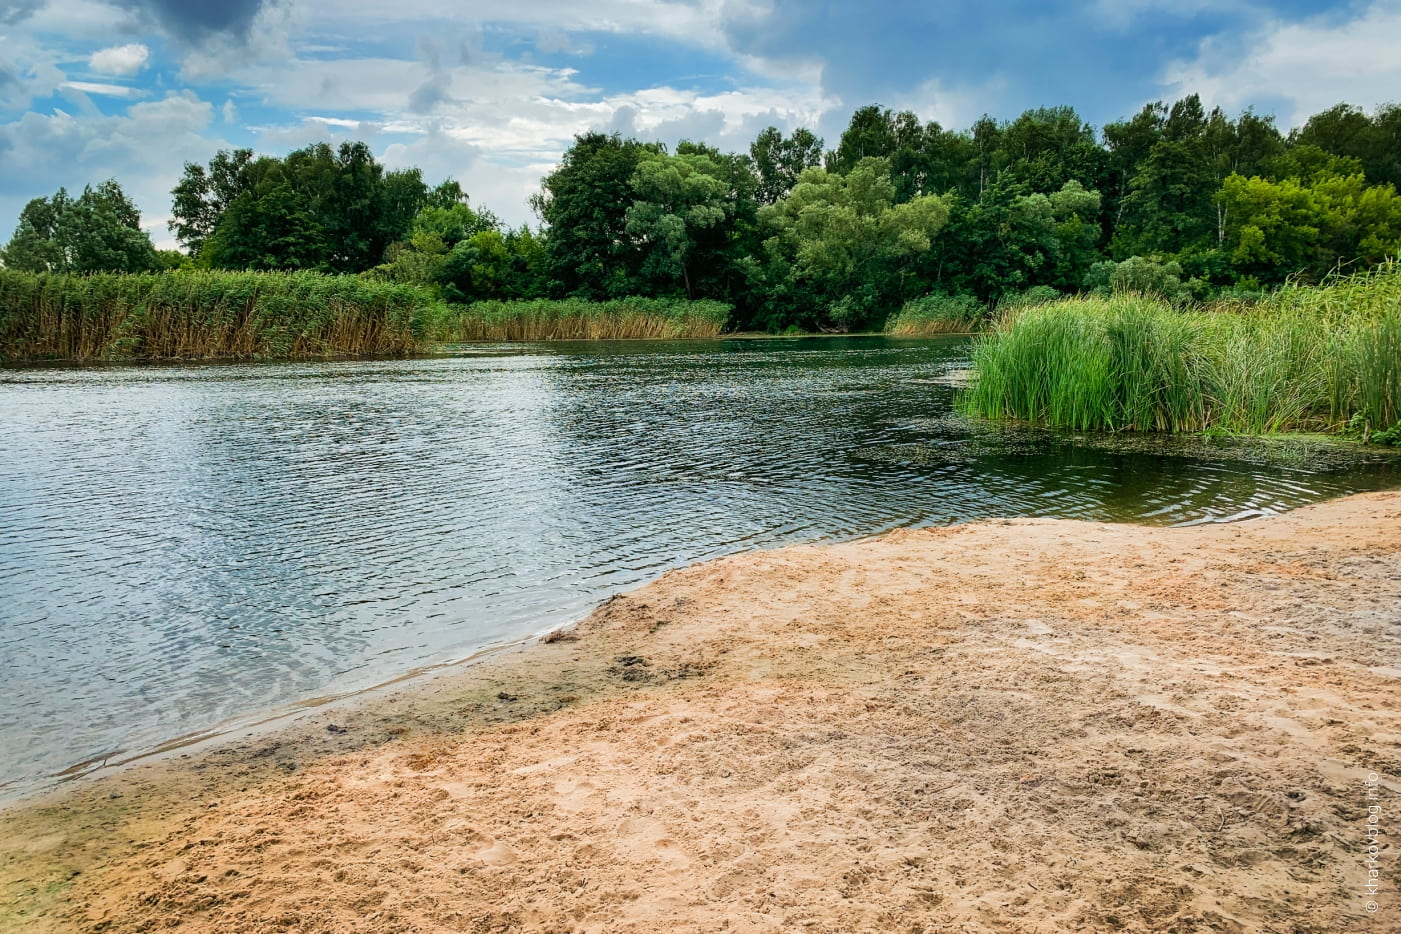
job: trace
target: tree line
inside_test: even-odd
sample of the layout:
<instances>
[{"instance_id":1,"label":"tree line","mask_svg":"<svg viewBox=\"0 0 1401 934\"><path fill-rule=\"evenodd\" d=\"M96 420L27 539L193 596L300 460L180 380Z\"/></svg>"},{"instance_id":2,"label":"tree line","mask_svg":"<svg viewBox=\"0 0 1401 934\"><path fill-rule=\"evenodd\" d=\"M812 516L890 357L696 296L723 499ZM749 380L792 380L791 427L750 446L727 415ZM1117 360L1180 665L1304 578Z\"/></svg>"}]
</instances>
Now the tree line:
<instances>
[{"instance_id":1,"label":"tree line","mask_svg":"<svg viewBox=\"0 0 1401 934\"><path fill-rule=\"evenodd\" d=\"M222 150L206 165L189 163L173 192L171 229L185 252L158 253L140 230L138 213L115 182L29 202L0 258L7 267L36 271L150 270L188 265L216 269L315 270L427 285L452 302L549 297L601 301L631 296L713 299L735 307L735 325L764 331L873 328L909 300L944 295L995 304L1026 293L1140 289L1182 298L1261 292L1288 280L1316 282L1335 269L1369 267L1401 252L1401 105L1370 112L1340 103L1287 134L1250 109L1233 118L1192 96L1152 105L1097 132L1070 107L1037 108L1004 122L986 116L962 131L874 105L858 109L832 150L810 131L765 129L742 154L687 140L675 147L599 133L580 134L531 200L542 226L510 229L450 180L430 189L418 169L387 171L363 143L318 144L278 157Z\"/></svg>"}]
</instances>

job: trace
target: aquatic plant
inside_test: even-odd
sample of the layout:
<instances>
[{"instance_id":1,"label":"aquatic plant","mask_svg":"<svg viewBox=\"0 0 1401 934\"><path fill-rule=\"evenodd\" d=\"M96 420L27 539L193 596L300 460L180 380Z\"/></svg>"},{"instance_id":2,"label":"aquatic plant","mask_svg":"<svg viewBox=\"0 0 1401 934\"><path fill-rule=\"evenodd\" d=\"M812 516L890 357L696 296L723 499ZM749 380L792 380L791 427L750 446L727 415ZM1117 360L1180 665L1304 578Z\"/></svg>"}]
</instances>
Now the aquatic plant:
<instances>
[{"instance_id":1,"label":"aquatic plant","mask_svg":"<svg viewBox=\"0 0 1401 934\"><path fill-rule=\"evenodd\" d=\"M954 333L965 333L976 329L987 316L987 308L973 296L964 294L958 295L933 293L905 302L900 311L887 320L884 330L887 335L902 337L915 337Z\"/></svg>"},{"instance_id":2,"label":"aquatic plant","mask_svg":"<svg viewBox=\"0 0 1401 934\"><path fill-rule=\"evenodd\" d=\"M578 299L511 301L485 301L448 307L430 329L434 339L445 341L558 340L712 337L723 332L730 318L731 306L720 302L651 298L628 298L596 303Z\"/></svg>"},{"instance_id":3,"label":"aquatic plant","mask_svg":"<svg viewBox=\"0 0 1401 934\"><path fill-rule=\"evenodd\" d=\"M308 273L181 271L167 273L74 275L36 274L0 269L0 360L51 359L84 360L128 358L280 358L337 355L400 355L424 349L428 323L440 315L430 294L416 287L353 277Z\"/></svg>"},{"instance_id":4,"label":"aquatic plant","mask_svg":"<svg viewBox=\"0 0 1401 934\"><path fill-rule=\"evenodd\" d=\"M1382 431L1401 421L1401 267L1391 263L1370 274L1337 278L1319 287L1291 285L1256 302L1224 302L1181 311L1160 298L1138 295L1093 296L1026 309L1007 317L973 347L974 383L959 401L964 412L984 417L1023 419L1067 428L1175 432L1214 430L1254 434L1293 431L1339 431L1359 417L1366 431Z\"/></svg>"}]
</instances>

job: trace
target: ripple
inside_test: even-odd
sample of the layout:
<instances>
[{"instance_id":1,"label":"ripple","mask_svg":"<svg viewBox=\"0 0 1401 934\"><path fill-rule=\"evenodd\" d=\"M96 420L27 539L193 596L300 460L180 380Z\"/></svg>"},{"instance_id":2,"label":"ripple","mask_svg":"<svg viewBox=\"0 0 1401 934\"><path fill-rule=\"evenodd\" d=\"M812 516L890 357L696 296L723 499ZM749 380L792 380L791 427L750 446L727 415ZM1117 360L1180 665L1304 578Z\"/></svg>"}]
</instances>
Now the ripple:
<instances>
[{"instance_id":1,"label":"ripple","mask_svg":"<svg viewBox=\"0 0 1401 934\"><path fill-rule=\"evenodd\" d=\"M574 618L607 593L637 585L668 568L740 550L858 537L904 526L1018 515L1190 524L1271 513L1341 494L1401 484L1394 460L1236 441L1179 443L998 429L957 419L940 375L966 367L964 341L850 340L468 347L428 360L215 366L0 370L0 667L7 689L0 701L0 789L26 792L63 771L213 727L227 719L312 697L355 690Z\"/></svg>"}]
</instances>

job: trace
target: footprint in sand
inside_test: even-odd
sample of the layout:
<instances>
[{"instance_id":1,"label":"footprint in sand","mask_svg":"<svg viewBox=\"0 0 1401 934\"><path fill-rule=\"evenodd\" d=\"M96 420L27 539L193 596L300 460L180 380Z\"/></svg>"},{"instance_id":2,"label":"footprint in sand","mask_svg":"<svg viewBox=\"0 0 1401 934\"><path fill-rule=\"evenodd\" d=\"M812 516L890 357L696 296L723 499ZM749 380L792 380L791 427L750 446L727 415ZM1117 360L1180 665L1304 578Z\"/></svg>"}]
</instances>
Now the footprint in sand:
<instances>
[{"instance_id":1,"label":"footprint in sand","mask_svg":"<svg viewBox=\"0 0 1401 934\"><path fill-rule=\"evenodd\" d=\"M566 780L555 783L555 790L557 796L556 805L559 809L571 813L580 811L587 807L590 799L596 797L600 792L591 782Z\"/></svg>"},{"instance_id":2,"label":"footprint in sand","mask_svg":"<svg viewBox=\"0 0 1401 934\"><path fill-rule=\"evenodd\" d=\"M484 845L470 854L472 858L491 866L502 866L517 862L516 852L509 846L503 842L488 838Z\"/></svg>"}]
</instances>

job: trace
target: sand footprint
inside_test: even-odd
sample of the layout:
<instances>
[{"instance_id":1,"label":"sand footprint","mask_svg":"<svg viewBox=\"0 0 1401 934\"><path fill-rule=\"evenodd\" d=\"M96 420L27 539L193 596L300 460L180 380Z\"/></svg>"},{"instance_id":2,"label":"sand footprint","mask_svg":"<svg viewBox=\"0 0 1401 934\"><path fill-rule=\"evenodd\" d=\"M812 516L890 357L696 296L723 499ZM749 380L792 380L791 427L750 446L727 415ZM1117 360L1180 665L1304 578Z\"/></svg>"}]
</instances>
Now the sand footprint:
<instances>
[{"instance_id":1,"label":"sand footprint","mask_svg":"<svg viewBox=\"0 0 1401 934\"><path fill-rule=\"evenodd\" d=\"M502 841L486 838L484 844L470 854L471 858L478 860L490 866L501 866L508 865L517 861L516 851Z\"/></svg>"},{"instance_id":2,"label":"sand footprint","mask_svg":"<svg viewBox=\"0 0 1401 934\"><path fill-rule=\"evenodd\" d=\"M565 780L556 783L554 791L557 796L556 806L561 810L572 813L580 811L587 807L590 799L600 794L596 786L588 781Z\"/></svg>"}]
</instances>

